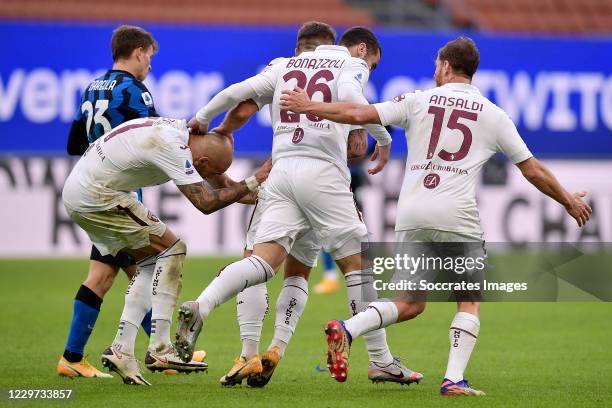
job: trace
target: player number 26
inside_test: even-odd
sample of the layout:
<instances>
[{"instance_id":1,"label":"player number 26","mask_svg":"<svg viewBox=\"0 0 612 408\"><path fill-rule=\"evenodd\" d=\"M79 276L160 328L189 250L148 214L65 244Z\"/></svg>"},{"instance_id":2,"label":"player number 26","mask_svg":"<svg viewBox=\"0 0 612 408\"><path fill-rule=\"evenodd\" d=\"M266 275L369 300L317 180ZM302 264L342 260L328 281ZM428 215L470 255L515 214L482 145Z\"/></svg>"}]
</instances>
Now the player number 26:
<instances>
[{"instance_id":1,"label":"player number 26","mask_svg":"<svg viewBox=\"0 0 612 408\"><path fill-rule=\"evenodd\" d=\"M334 79L333 73L329 70L321 70L316 72L309 81L305 73L298 70L294 70L286 73L282 78L287 82L294 78L297 82L295 86L305 89L310 98L318 92L322 94L323 98L323 102L332 102L332 91L326 82L328 82ZM291 113L286 110L281 110L280 113L281 122L286 123L296 123L300 121L300 113ZM315 122L321 121L323 119L311 114L307 114L306 116L308 120Z\"/></svg>"}]
</instances>

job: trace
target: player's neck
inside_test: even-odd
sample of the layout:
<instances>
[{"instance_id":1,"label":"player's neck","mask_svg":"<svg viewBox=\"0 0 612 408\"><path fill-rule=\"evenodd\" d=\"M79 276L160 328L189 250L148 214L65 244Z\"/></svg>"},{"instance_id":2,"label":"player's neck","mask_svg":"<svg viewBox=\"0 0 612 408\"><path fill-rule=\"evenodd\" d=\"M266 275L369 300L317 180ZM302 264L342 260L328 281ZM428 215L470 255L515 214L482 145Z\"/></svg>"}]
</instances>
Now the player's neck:
<instances>
[{"instance_id":1,"label":"player's neck","mask_svg":"<svg viewBox=\"0 0 612 408\"><path fill-rule=\"evenodd\" d=\"M446 84L454 83L471 84L471 79L467 78L463 76L456 75L452 75L445 83Z\"/></svg>"},{"instance_id":2,"label":"player's neck","mask_svg":"<svg viewBox=\"0 0 612 408\"><path fill-rule=\"evenodd\" d=\"M120 70L125 71L129 73L133 76L136 77L135 71L129 62L125 61L118 61L113 64L112 69L115 70Z\"/></svg>"}]
</instances>

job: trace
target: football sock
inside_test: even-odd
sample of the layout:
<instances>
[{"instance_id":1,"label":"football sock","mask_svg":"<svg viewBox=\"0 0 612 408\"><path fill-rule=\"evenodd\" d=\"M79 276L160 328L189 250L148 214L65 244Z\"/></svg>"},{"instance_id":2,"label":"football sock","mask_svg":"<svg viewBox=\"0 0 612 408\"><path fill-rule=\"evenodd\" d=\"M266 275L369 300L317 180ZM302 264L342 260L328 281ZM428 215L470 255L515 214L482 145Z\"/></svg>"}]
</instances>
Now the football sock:
<instances>
[{"instance_id":1,"label":"football sock","mask_svg":"<svg viewBox=\"0 0 612 408\"><path fill-rule=\"evenodd\" d=\"M364 311L357 314L348 320L345 321L345 327L351 335L353 339L373 330L380 329L397 322L398 314L398 310L394 302L387 300L382 300L370 303Z\"/></svg>"},{"instance_id":2,"label":"football sock","mask_svg":"<svg viewBox=\"0 0 612 408\"><path fill-rule=\"evenodd\" d=\"M102 304L102 299L90 289L84 285L81 285L77 292L73 305L73 315L66 346L63 357L70 362L77 362L82 360L85 346L94 327Z\"/></svg>"},{"instance_id":3,"label":"football sock","mask_svg":"<svg viewBox=\"0 0 612 408\"><path fill-rule=\"evenodd\" d=\"M131 356L134 356L135 343L139 327L127 321L121 320L119 323L118 329L114 340L112 346L114 349Z\"/></svg>"},{"instance_id":4,"label":"football sock","mask_svg":"<svg viewBox=\"0 0 612 408\"><path fill-rule=\"evenodd\" d=\"M276 312L274 336L270 347L279 346L281 356L283 355L286 347L294 333L300 318L306 306L308 298L308 283L303 277L299 276L286 277L276 305Z\"/></svg>"},{"instance_id":5,"label":"football sock","mask_svg":"<svg viewBox=\"0 0 612 408\"><path fill-rule=\"evenodd\" d=\"M144 327L148 316L149 331L147 333L150 337L151 293L151 283L156 263L156 257L149 257L138 263L136 272L129 284L126 291L124 306L119 325L113 344L114 347L122 352L130 355L134 355L134 348L139 326L141 323Z\"/></svg>"},{"instance_id":6,"label":"football sock","mask_svg":"<svg viewBox=\"0 0 612 408\"><path fill-rule=\"evenodd\" d=\"M467 366L471 354L476 343L479 332L480 323L478 317L472 314L464 312L458 312L455 316L451 324L449 335L450 341L450 349L447 368L445 375L446 378L454 382L458 382L464 379L464 372Z\"/></svg>"},{"instance_id":7,"label":"football sock","mask_svg":"<svg viewBox=\"0 0 612 408\"><path fill-rule=\"evenodd\" d=\"M171 321L164 319L152 319L151 334L149 345L149 349L157 351L162 351L166 347L171 344L170 335Z\"/></svg>"},{"instance_id":8,"label":"football sock","mask_svg":"<svg viewBox=\"0 0 612 408\"><path fill-rule=\"evenodd\" d=\"M350 272L345 275L350 313L353 316L362 311L367 307L370 302L376 300L377 294L373 286L373 274L371 269L364 269L366 270ZM381 328L364 334L364 338L370 361L383 365L388 365L393 361L393 357L389 349L386 339L386 334L385 329Z\"/></svg>"},{"instance_id":9,"label":"football sock","mask_svg":"<svg viewBox=\"0 0 612 408\"><path fill-rule=\"evenodd\" d=\"M186 255L186 246L184 242L179 239L171 246L157 255L156 260L155 269L151 283L152 327L149 348L157 350L171 343L170 336L170 324L180 291L181 292L183 263Z\"/></svg>"},{"instance_id":10,"label":"football sock","mask_svg":"<svg viewBox=\"0 0 612 408\"><path fill-rule=\"evenodd\" d=\"M144 317L141 323L141 326L147 335L148 336L150 337L151 333L151 322L152 310L150 309Z\"/></svg>"},{"instance_id":11,"label":"football sock","mask_svg":"<svg viewBox=\"0 0 612 408\"><path fill-rule=\"evenodd\" d=\"M239 326L242 345L241 357L247 358L258 353L260 337L264 319L268 309L268 295L266 282L249 287L240 292L236 297L237 305L237 318Z\"/></svg>"},{"instance_id":12,"label":"football sock","mask_svg":"<svg viewBox=\"0 0 612 408\"><path fill-rule=\"evenodd\" d=\"M259 256L252 255L248 257L233 263L224 268L219 274L204 290L197 299L201 316L204 320L209 315L212 310L229 299L235 296L241 291L250 286L265 282L273 276L274 272L271 266Z\"/></svg>"},{"instance_id":13,"label":"football sock","mask_svg":"<svg viewBox=\"0 0 612 408\"><path fill-rule=\"evenodd\" d=\"M332 257L328 252L324 251L323 250L322 255L324 267L324 276L325 278L334 279L338 279L338 273L336 268L335 263Z\"/></svg>"}]
</instances>

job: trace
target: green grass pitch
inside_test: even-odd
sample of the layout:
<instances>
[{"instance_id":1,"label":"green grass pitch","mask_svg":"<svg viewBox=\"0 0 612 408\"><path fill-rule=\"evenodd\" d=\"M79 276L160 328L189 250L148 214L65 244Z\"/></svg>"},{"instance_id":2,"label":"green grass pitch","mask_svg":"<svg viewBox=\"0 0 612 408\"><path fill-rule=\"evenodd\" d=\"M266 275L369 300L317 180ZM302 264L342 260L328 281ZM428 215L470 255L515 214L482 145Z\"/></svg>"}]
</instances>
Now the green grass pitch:
<instances>
[{"instance_id":1,"label":"green grass pitch","mask_svg":"<svg viewBox=\"0 0 612 408\"><path fill-rule=\"evenodd\" d=\"M84 278L88 264L86 260L0 260L0 329L3 353L0 365L0 388L74 388L74 401L53 403L58 406L109 407L238 407L338 407L342 406L399 407L459 406L506 407L612 406L612 304L592 302L578 303L489 303L482 305L480 337L465 376L488 395L482 398L442 398L438 395L439 385L444 373L449 345L448 330L455 308L453 304L430 304L424 314L413 321L390 327L387 335L393 353L401 357L408 366L423 373L425 377L421 384L404 387L393 384L375 385L367 380L367 357L361 338L353 344L349 380L343 384L335 383L327 373L315 370L316 365L324 366L325 343L322 328L328 319L346 317L345 294L311 295L305 312L285 356L270 383L265 389L252 389L248 387L222 388L218 382L240 350L234 300L214 311L206 323L198 344L208 352L209 373L169 376L145 372L145 376L153 383L153 387L128 387L116 377L110 380L66 379L55 375L55 366L64 346L72 312L72 298ZM99 319L86 351L91 361L100 368L99 355L113 339L123 303L123 293L127 283L125 276L120 276L104 301ZM196 297L222 266L233 260L226 258L193 258L186 261L181 302ZM282 279L277 276L270 284L271 309L265 321L262 349L266 347L272 335L275 301ZM143 360L146 347L146 336L142 333L137 346L138 357ZM3 403L12 406L40 406L48 403ZM321 276L318 270L312 274L311 285Z\"/></svg>"}]
</instances>

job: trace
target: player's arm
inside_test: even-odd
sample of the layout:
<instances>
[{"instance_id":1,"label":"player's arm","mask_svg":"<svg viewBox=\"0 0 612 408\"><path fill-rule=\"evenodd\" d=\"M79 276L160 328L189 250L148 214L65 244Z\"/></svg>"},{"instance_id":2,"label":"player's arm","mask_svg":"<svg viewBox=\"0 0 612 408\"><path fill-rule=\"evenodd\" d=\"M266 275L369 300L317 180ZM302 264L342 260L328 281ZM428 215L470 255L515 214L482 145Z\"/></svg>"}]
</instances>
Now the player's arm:
<instances>
[{"instance_id":1,"label":"player's arm","mask_svg":"<svg viewBox=\"0 0 612 408\"><path fill-rule=\"evenodd\" d=\"M495 122L497 131L496 136L497 150L503 152L519 169L525 178L541 192L563 205L568 214L574 218L579 226L583 226L589 219L592 209L581 198L586 196L586 192L570 193L562 186L551 171L543 164L532 155L525 143L520 136L514 124L507 114L500 110L500 116Z\"/></svg>"},{"instance_id":2,"label":"player's arm","mask_svg":"<svg viewBox=\"0 0 612 408\"><path fill-rule=\"evenodd\" d=\"M85 124L84 120L77 120L75 119L72 123L69 133L68 137L67 146L67 154L77 156L82 156L89 146L89 142L87 138L87 133Z\"/></svg>"},{"instance_id":3,"label":"player's arm","mask_svg":"<svg viewBox=\"0 0 612 408\"><path fill-rule=\"evenodd\" d=\"M349 132L347 143L347 160L355 159L359 158L365 155L367 151L368 141L367 142L368 135L366 130L362 128L354 129Z\"/></svg>"},{"instance_id":4,"label":"player's arm","mask_svg":"<svg viewBox=\"0 0 612 408\"><path fill-rule=\"evenodd\" d=\"M286 109L296 113L309 113L338 123L342 123L358 125L367 124L381 124L378 113L372 105L352 102L338 102L328 103L311 101L308 95L303 89L297 87L293 90L283 90L280 105L281 109Z\"/></svg>"},{"instance_id":5,"label":"player's arm","mask_svg":"<svg viewBox=\"0 0 612 408\"><path fill-rule=\"evenodd\" d=\"M244 126L255 113L259 111L260 107L252 98L239 103L236 107L232 108L226 115L223 121L219 126L212 130L217 133L230 134Z\"/></svg>"},{"instance_id":6,"label":"player's arm","mask_svg":"<svg viewBox=\"0 0 612 408\"><path fill-rule=\"evenodd\" d=\"M188 200L200 211L205 214L210 214L231 204L236 202L257 188L259 184L266 180L270 171L272 166L269 159L262 167L257 170L253 176L225 188L214 189L206 182L202 180L198 182L188 184L176 185L179 189Z\"/></svg>"},{"instance_id":7,"label":"player's arm","mask_svg":"<svg viewBox=\"0 0 612 408\"><path fill-rule=\"evenodd\" d=\"M526 160L516 164L525 178L541 192L563 205L568 214L574 218L580 227L586 224L590 217L592 210L590 206L582 200L586 196L586 192L570 193L562 186L551 171L542 163L534 157L531 157Z\"/></svg>"},{"instance_id":8,"label":"player's arm","mask_svg":"<svg viewBox=\"0 0 612 408\"><path fill-rule=\"evenodd\" d=\"M223 112L226 112L243 101L259 97L262 98L269 98L273 96L275 88L277 71L274 66L273 68L245 80L239 83L234 84L223 90L216 95L202 108L197 112L196 116L189 121L188 125L194 134L205 134L208 129L208 124L216 117Z\"/></svg>"},{"instance_id":9,"label":"player's arm","mask_svg":"<svg viewBox=\"0 0 612 408\"><path fill-rule=\"evenodd\" d=\"M215 189L232 187L240 183L230 178L227 174L223 173L223 174L211 176L207 176L205 179ZM255 190L242 197L238 202L242 204L250 205L255 204L257 197L257 190Z\"/></svg>"}]
</instances>

